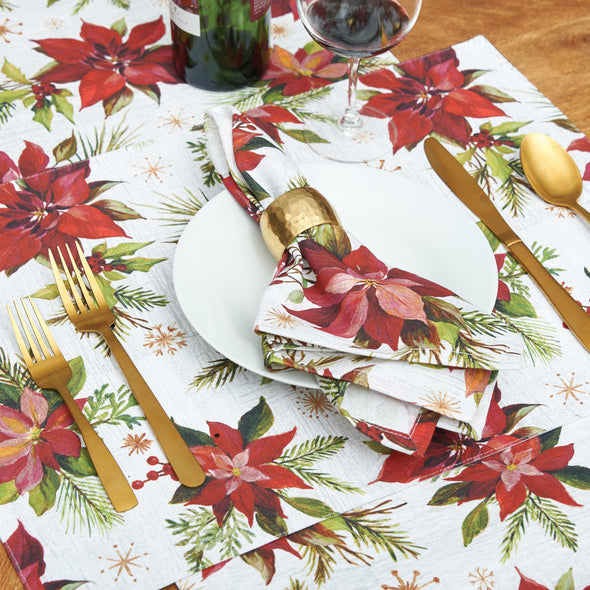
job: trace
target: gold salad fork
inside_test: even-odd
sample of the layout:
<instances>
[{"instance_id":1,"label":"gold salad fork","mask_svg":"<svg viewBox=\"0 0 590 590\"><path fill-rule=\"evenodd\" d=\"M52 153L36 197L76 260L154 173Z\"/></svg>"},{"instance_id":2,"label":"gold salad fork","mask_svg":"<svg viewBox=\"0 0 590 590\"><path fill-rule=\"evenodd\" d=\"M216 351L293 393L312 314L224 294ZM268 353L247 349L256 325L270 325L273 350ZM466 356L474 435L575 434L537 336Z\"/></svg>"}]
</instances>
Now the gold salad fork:
<instances>
[{"instance_id":1,"label":"gold salad fork","mask_svg":"<svg viewBox=\"0 0 590 590\"><path fill-rule=\"evenodd\" d=\"M205 476L201 467L173 423L165 412L111 328L114 324L115 318L88 263L80 245L76 243L79 259L83 269L81 273L69 247L66 247L72 272L69 271L61 250L57 248L62 267L62 271L67 280L67 286L62 277L53 253L49 251L50 262L58 289L67 314L77 330L81 332L96 332L102 336L111 350L124 374L134 395L181 484L188 487L198 487L204 482Z\"/></svg>"},{"instance_id":2,"label":"gold salad fork","mask_svg":"<svg viewBox=\"0 0 590 590\"><path fill-rule=\"evenodd\" d=\"M28 301L34 312L34 317L22 299L21 304L34 335L31 334L24 316L15 302L13 303L27 342L23 338L21 331L8 304L7 309L22 357L35 383L41 388L55 390L60 394L73 417L78 427L102 484L116 511L123 512L133 508L138 503L134 493L126 478L105 444L92 427L69 392L67 385L72 375L72 370L64 358L34 302L29 297ZM39 333L40 326L45 338Z\"/></svg>"}]
</instances>

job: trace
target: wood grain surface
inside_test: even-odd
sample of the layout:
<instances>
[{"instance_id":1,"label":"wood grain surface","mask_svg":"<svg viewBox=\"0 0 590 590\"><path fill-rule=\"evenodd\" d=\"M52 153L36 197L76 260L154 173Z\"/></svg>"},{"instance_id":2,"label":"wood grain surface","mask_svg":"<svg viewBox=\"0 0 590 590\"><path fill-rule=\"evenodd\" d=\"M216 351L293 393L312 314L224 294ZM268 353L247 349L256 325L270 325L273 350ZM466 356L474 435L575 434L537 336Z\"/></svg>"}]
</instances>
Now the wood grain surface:
<instances>
[{"instance_id":1,"label":"wood grain surface","mask_svg":"<svg viewBox=\"0 0 590 590\"><path fill-rule=\"evenodd\" d=\"M534 0L530 3L518 0L423 0L423 7L417 23L407 39L393 53L402 60L428 53L468 39L476 35L483 35L584 133L590 136L590 101L588 93L590 86L590 0ZM0 544L0 589L5 590L23 590L23 586L2 546ZM174 583L163 590L176 590Z\"/></svg>"}]
</instances>

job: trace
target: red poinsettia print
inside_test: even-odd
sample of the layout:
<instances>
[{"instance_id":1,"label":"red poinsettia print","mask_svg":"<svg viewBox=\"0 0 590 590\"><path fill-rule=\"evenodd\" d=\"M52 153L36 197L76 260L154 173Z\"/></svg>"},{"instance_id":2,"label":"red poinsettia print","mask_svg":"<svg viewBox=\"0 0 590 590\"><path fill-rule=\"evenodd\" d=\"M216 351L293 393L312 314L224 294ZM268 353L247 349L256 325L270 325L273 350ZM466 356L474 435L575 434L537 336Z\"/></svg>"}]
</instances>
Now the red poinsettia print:
<instances>
[{"instance_id":1,"label":"red poinsettia print","mask_svg":"<svg viewBox=\"0 0 590 590\"><path fill-rule=\"evenodd\" d=\"M479 453L479 447L474 440L464 435L440 429L436 430L425 453L416 452L411 454L394 451L387 456L375 481L406 483L418 479L422 480L433 477L458 465L470 462L476 458Z\"/></svg>"},{"instance_id":2,"label":"red poinsettia print","mask_svg":"<svg viewBox=\"0 0 590 590\"><path fill-rule=\"evenodd\" d=\"M21 522L19 521L17 528L5 542L5 546L14 564L18 571L20 577L28 590L57 590L65 588L76 588L85 582L70 580L61 580L44 582L40 579L44 575L46 568L46 564L44 560L44 550L42 545L36 538L29 534Z\"/></svg>"},{"instance_id":3,"label":"red poinsettia print","mask_svg":"<svg viewBox=\"0 0 590 590\"><path fill-rule=\"evenodd\" d=\"M551 585L551 588L545 585L537 582L531 578L524 575L517 566L515 568L520 578L520 583L517 590L559 590L569 588L574 589L574 583L571 569L561 576L556 586ZM586 585L582 590L590 590L590 585Z\"/></svg>"},{"instance_id":4,"label":"red poinsettia print","mask_svg":"<svg viewBox=\"0 0 590 590\"><path fill-rule=\"evenodd\" d=\"M361 76L362 83L368 86L385 90L369 99L364 107L370 114L369 108L374 108L390 118L389 128L394 153L406 146L411 147L433 132L465 145L469 142L472 133L472 129L466 118L476 118L501 116L506 114L494 104L483 86L468 86L472 80L472 72L458 70L459 62L453 49L448 49L437 53L405 62L398 66L404 73L399 77L389 69L383 69Z\"/></svg>"},{"instance_id":5,"label":"red poinsettia print","mask_svg":"<svg viewBox=\"0 0 590 590\"><path fill-rule=\"evenodd\" d=\"M263 78L269 81L270 87L283 86L281 93L285 96L292 96L325 86L346 76L348 67L346 63L335 61L337 59L334 54L326 50L321 50L308 54L304 49L300 49L294 54L279 46L275 46L272 51L270 63Z\"/></svg>"},{"instance_id":6,"label":"red poinsettia print","mask_svg":"<svg viewBox=\"0 0 590 590\"><path fill-rule=\"evenodd\" d=\"M500 519L503 520L524 503L529 492L541 497L552 499L571 506L581 506L570 496L564 485L550 472L566 467L573 455L573 444L551 448L543 451L538 437L523 441L511 435L498 435L481 447L481 452L485 458L473 465L468 466L457 476L448 478L449 481L472 482L465 496L459 503L485 498L494 494L500 506Z\"/></svg>"},{"instance_id":7,"label":"red poinsettia print","mask_svg":"<svg viewBox=\"0 0 590 590\"><path fill-rule=\"evenodd\" d=\"M256 439L245 445L240 431L218 422L209 422L209 431L216 446L196 446L191 449L207 475L205 483L187 504L207 505L211 507L220 526L231 507L245 515L252 527L255 510L259 508L285 517L278 496L274 490L288 488L311 488L301 478L282 466L274 462L294 437L296 429L280 434Z\"/></svg>"},{"instance_id":8,"label":"red poinsettia print","mask_svg":"<svg viewBox=\"0 0 590 590\"><path fill-rule=\"evenodd\" d=\"M483 430L482 439L478 441L466 435L436 428L429 445L423 452L407 454L394 451L388 455L384 462L376 481L407 483L411 481L427 479L438 475L455 467L472 463L482 456L485 452L487 442L495 438L506 435L513 430L520 420L533 410L537 406L518 404L500 407L501 391L496 384L493 394ZM520 431L512 432L512 437L518 435ZM522 431L525 436L527 431Z\"/></svg>"},{"instance_id":9,"label":"red poinsettia print","mask_svg":"<svg viewBox=\"0 0 590 590\"><path fill-rule=\"evenodd\" d=\"M78 238L127 237L125 231L114 222L112 209L102 202L93 200L95 195L87 179L90 173L90 167L88 161L57 168L48 168L49 158L40 146L30 142L25 142L26 146L18 161L18 175L24 179L19 183L19 190L11 183L0 185L0 264L0 270L12 271L38 255L46 256L48 249L63 244L71 244ZM10 176L16 174L17 166L13 163L8 166ZM5 165L8 157L2 153Z\"/></svg>"},{"instance_id":10,"label":"red poinsettia print","mask_svg":"<svg viewBox=\"0 0 590 590\"><path fill-rule=\"evenodd\" d=\"M498 290L496 298L498 300L505 301L509 301L511 297L509 288L507 284L503 281L499 279L498 282ZM498 272L500 272L504 265L507 254L503 253L501 254L496 254L494 255L497 268Z\"/></svg>"},{"instance_id":11,"label":"red poinsettia print","mask_svg":"<svg viewBox=\"0 0 590 590\"><path fill-rule=\"evenodd\" d=\"M299 16L297 7L296 0L272 0L271 5L271 10L273 18L292 13L294 20L298 20Z\"/></svg>"},{"instance_id":12,"label":"red poinsettia print","mask_svg":"<svg viewBox=\"0 0 590 590\"><path fill-rule=\"evenodd\" d=\"M173 66L171 46L160 46L148 47L162 38L166 30L163 17L156 20L133 27L124 42L121 30L83 22L80 34L81 40L57 38L35 40L39 51L55 60L37 79L41 81L61 83L78 81L82 109L102 101L107 116L126 106L133 98L133 92L130 87L136 88L159 100L158 81L173 84L181 81Z\"/></svg>"},{"instance_id":13,"label":"red poinsettia print","mask_svg":"<svg viewBox=\"0 0 590 590\"><path fill-rule=\"evenodd\" d=\"M20 177L18 166L14 162L5 152L0 152L0 182L2 183L9 182L16 179Z\"/></svg>"},{"instance_id":14,"label":"red poinsettia print","mask_svg":"<svg viewBox=\"0 0 590 590\"><path fill-rule=\"evenodd\" d=\"M315 284L304 289L305 299L319 307L303 310L287 310L293 315L314 324L324 331L345 338L356 338L360 336L369 340L368 347L377 349L382 343L397 351L404 326L409 322L417 322L429 327L423 296L450 296L452 292L436 284L410 273L396 269L390 269L373 255L366 247L362 246L340 259L313 240L304 240L299 243L302 254L317 277Z\"/></svg>"},{"instance_id":15,"label":"red poinsettia print","mask_svg":"<svg viewBox=\"0 0 590 590\"><path fill-rule=\"evenodd\" d=\"M253 140L262 135L258 127L244 114L236 114L233 116L232 137L235 161L240 171L250 171L257 167L264 156L251 148Z\"/></svg>"},{"instance_id":16,"label":"red poinsettia print","mask_svg":"<svg viewBox=\"0 0 590 590\"><path fill-rule=\"evenodd\" d=\"M284 143L279 133L282 123L291 123L302 124L303 122L285 108L275 105L266 104L248 110L244 113L250 119L265 133L275 141L280 144Z\"/></svg>"},{"instance_id":17,"label":"red poinsettia print","mask_svg":"<svg viewBox=\"0 0 590 590\"><path fill-rule=\"evenodd\" d=\"M60 467L56 459L55 454L71 457L80 456L81 445L79 437L68 428L73 424L73 418L64 404L49 414L47 401L41 394L25 387L20 400L20 411L0 404L0 483L15 481L17 491L21 495L37 486L42 480L45 466L56 471L60 471Z\"/></svg>"},{"instance_id":18,"label":"red poinsettia print","mask_svg":"<svg viewBox=\"0 0 590 590\"><path fill-rule=\"evenodd\" d=\"M590 141L587 137L583 137L572 141L568 147L568 151L577 150L586 152L590 152ZM583 180L590 181L590 161L586 166L582 176Z\"/></svg>"}]
</instances>

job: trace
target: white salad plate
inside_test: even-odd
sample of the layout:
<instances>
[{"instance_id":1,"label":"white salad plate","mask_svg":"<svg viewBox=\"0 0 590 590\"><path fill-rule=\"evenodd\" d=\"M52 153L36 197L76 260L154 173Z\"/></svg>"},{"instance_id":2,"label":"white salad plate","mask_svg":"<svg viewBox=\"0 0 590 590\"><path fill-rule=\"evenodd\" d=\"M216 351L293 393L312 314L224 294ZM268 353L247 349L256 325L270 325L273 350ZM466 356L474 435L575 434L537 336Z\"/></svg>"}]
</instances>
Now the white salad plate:
<instances>
[{"instance_id":1,"label":"white salad plate","mask_svg":"<svg viewBox=\"0 0 590 590\"><path fill-rule=\"evenodd\" d=\"M387 172L367 167L335 164L301 166L301 171L308 181L331 202L345 228L390 267L398 267L445 286L483 311L491 312L496 298L498 282L497 270L493 253L484 235L463 207L431 188L406 177L398 172ZM316 387L314 376L295 370L271 372L264 367L260 338L253 330L260 299L274 273L276 262L265 246L258 226L225 189L204 205L186 227L178 243L174 258L173 281L178 300L185 316L201 337L222 355L257 374L290 384L307 387Z\"/></svg>"}]
</instances>

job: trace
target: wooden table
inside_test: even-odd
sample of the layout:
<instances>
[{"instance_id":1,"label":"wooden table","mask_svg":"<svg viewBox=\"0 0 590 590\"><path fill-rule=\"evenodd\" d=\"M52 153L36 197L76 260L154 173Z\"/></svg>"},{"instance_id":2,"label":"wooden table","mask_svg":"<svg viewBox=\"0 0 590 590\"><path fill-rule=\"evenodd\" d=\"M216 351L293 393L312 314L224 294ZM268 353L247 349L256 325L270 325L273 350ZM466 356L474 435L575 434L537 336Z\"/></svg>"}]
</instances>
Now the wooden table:
<instances>
[{"instance_id":1,"label":"wooden table","mask_svg":"<svg viewBox=\"0 0 590 590\"><path fill-rule=\"evenodd\" d=\"M408 38L393 53L402 60L417 56L466 40L476 35L482 34L490 41L546 96L583 132L590 137L590 102L586 91L590 86L590 0L563 0L557 4L552 0L537 0L527 3L517 0L497 0L493 2L481 0L423 0L422 12L416 25ZM4 549L0 546L0 587L4 590L24 590L19 580ZM164 590L175 590L177 585L171 585Z\"/></svg>"}]
</instances>

